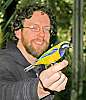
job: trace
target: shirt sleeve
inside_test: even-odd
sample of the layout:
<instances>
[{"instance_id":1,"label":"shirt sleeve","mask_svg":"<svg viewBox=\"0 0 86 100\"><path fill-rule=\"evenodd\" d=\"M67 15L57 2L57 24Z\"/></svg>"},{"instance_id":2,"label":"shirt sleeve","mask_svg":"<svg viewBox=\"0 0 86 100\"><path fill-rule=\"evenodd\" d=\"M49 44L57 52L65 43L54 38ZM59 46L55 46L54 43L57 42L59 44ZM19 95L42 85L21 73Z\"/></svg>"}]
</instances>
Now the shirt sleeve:
<instances>
[{"instance_id":1,"label":"shirt sleeve","mask_svg":"<svg viewBox=\"0 0 86 100\"><path fill-rule=\"evenodd\" d=\"M37 86L38 80L36 79L32 79L28 80L20 81L16 82L4 80L0 81L0 100L39 100L37 93Z\"/></svg>"},{"instance_id":2,"label":"shirt sleeve","mask_svg":"<svg viewBox=\"0 0 86 100\"><path fill-rule=\"evenodd\" d=\"M15 78L14 74L9 70L5 68L0 63L0 100L53 100L51 95L45 97L41 99L39 99L37 92L37 88L39 80L38 78L31 78L25 79L25 80L21 78L22 79Z\"/></svg>"}]
</instances>

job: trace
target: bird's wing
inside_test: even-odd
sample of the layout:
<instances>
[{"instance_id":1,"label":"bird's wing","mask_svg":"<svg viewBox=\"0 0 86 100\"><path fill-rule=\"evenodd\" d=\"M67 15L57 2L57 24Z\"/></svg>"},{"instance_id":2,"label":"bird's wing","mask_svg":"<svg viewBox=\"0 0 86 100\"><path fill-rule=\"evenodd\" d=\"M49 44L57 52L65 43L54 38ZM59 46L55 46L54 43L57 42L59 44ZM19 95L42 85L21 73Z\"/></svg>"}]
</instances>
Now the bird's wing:
<instances>
[{"instance_id":1,"label":"bird's wing","mask_svg":"<svg viewBox=\"0 0 86 100\"><path fill-rule=\"evenodd\" d=\"M52 49L54 50L50 50L44 53L39 59L39 60L47 56L51 55L57 51L59 49L57 48Z\"/></svg>"}]
</instances>

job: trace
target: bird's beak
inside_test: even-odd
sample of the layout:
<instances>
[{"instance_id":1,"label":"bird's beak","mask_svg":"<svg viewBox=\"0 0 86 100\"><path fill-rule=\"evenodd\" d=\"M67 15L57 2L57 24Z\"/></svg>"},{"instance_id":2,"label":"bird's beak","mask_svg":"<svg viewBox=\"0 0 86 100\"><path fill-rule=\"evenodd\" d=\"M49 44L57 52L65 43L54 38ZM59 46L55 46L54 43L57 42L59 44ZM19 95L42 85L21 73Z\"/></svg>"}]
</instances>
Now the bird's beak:
<instances>
[{"instance_id":1,"label":"bird's beak","mask_svg":"<svg viewBox=\"0 0 86 100\"><path fill-rule=\"evenodd\" d=\"M73 48L72 44L70 42L69 47L69 48Z\"/></svg>"}]
</instances>

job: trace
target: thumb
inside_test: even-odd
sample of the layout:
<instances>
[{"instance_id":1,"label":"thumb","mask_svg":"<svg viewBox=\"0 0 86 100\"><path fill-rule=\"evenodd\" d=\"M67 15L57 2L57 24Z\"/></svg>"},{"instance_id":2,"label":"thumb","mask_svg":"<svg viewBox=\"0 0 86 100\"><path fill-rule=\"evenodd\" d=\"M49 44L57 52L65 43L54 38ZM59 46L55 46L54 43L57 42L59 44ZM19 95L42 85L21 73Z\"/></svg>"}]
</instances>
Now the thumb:
<instances>
[{"instance_id":1,"label":"thumb","mask_svg":"<svg viewBox=\"0 0 86 100\"><path fill-rule=\"evenodd\" d=\"M61 61L63 62L57 63L55 64L50 67L46 70L46 72L48 76L48 77L52 76L52 75L66 67L67 67L68 63L68 61L66 60Z\"/></svg>"}]
</instances>

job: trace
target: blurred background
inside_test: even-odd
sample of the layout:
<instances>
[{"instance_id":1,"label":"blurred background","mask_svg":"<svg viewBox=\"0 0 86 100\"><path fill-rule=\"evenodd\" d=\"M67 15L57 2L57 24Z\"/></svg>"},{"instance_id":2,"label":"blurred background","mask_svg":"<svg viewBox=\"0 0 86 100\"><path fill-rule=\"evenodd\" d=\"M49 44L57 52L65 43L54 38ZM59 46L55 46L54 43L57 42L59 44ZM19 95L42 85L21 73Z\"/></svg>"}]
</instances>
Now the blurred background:
<instances>
[{"instance_id":1,"label":"blurred background","mask_svg":"<svg viewBox=\"0 0 86 100\"><path fill-rule=\"evenodd\" d=\"M0 0L0 48L4 49L6 41L11 40L12 38L11 29L10 31L11 26L11 22L13 19L15 15L16 11L16 9L20 9L28 4L36 2L36 3L43 4L48 4L48 6L50 6L56 16L57 22L57 34L59 42L66 40L66 41L70 41L71 45L72 43L73 48L71 48L66 52L65 59L67 59L69 61L69 65L68 65L67 69L64 70L64 73L67 75L68 79L69 79L65 90L58 93L55 93L55 97L54 100L85 100L86 96L85 97L86 91L86 15L86 0Z\"/></svg>"}]
</instances>

